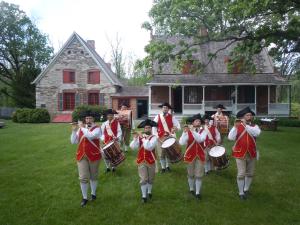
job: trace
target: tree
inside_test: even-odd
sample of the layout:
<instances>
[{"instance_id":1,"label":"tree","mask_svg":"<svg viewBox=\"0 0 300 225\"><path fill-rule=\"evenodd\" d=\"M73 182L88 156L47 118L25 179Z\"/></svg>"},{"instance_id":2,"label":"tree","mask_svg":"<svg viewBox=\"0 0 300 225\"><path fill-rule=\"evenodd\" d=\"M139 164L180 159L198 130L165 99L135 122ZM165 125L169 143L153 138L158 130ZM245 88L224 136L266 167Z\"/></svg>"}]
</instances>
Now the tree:
<instances>
[{"instance_id":1,"label":"tree","mask_svg":"<svg viewBox=\"0 0 300 225\"><path fill-rule=\"evenodd\" d=\"M2 1L0 4L0 28L1 32L0 41L0 80L5 86L1 88L2 95L3 94L10 97L18 107L35 107L35 87L31 83L50 60L54 49L48 45L48 40L46 35L42 34L26 15L17 5L7 3Z\"/></svg>"},{"instance_id":2,"label":"tree","mask_svg":"<svg viewBox=\"0 0 300 225\"><path fill-rule=\"evenodd\" d=\"M153 41L145 48L150 58L159 62L167 62L170 60L180 61L192 58L192 53L198 50L195 47L211 41L222 42L226 41L224 48L234 45L234 49L231 53L229 67L231 70L236 62L241 62L245 71L255 72L255 68L252 61L253 56L261 51L263 47L268 47L275 56L282 53L300 53L300 0L237 0L184 0L155 0L152 8L149 13L150 17L150 22L145 22L142 26L157 35L170 36L181 36L193 39L189 43L183 39L180 43L180 50L175 50L175 46L162 41ZM211 61L221 49L219 49L215 52L211 52L208 56ZM206 65L199 63L198 69L202 68Z\"/></svg>"},{"instance_id":3,"label":"tree","mask_svg":"<svg viewBox=\"0 0 300 225\"><path fill-rule=\"evenodd\" d=\"M113 68L118 78L122 78L126 75L124 63L123 49L121 46L121 40L117 33L116 38L116 40L115 45L110 39L109 41L111 48L112 54L111 52L112 64Z\"/></svg>"}]
</instances>

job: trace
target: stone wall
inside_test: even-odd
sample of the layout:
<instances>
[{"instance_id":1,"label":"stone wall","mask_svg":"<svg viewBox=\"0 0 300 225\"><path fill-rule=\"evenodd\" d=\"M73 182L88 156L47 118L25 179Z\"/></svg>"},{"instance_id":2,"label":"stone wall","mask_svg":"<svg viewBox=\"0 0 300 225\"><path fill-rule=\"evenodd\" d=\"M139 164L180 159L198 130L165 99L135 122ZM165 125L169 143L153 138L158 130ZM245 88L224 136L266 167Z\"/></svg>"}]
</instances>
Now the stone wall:
<instances>
[{"instance_id":1,"label":"stone wall","mask_svg":"<svg viewBox=\"0 0 300 225\"><path fill-rule=\"evenodd\" d=\"M77 39L74 39L64 50L48 68L42 79L36 84L36 108L46 107L52 115L58 113L58 93L61 93L69 91L79 94L80 98L80 104L87 104L87 92L95 90L105 94L105 105L110 108L111 102L110 94L116 93L116 87L112 84L108 78L98 66L92 57ZM87 84L87 77L88 71L93 70L93 69L100 70L100 84ZM63 70L70 69L75 71L75 84L69 84L63 83Z\"/></svg>"}]
</instances>

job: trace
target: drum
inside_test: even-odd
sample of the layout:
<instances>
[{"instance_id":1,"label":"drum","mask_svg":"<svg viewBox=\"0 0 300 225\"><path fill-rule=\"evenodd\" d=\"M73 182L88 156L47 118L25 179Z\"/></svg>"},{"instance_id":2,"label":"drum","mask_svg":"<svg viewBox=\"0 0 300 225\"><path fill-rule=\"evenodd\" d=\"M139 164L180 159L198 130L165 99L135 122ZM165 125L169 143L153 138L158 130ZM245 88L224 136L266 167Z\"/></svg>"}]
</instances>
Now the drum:
<instances>
[{"instance_id":1,"label":"drum","mask_svg":"<svg viewBox=\"0 0 300 225\"><path fill-rule=\"evenodd\" d=\"M110 142L103 147L103 151L105 155L105 158L109 160L111 162L111 166L114 167L118 166L119 164L125 160L125 156L123 152L122 152L120 147L118 143L118 142L113 141L111 142Z\"/></svg>"},{"instance_id":2,"label":"drum","mask_svg":"<svg viewBox=\"0 0 300 225\"><path fill-rule=\"evenodd\" d=\"M212 148L211 148L209 152L209 156L213 164L218 170L227 168L229 166L229 162L228 157L227 157L225 148L221 146L216 146Z\"/></svg>"},{"instance_id":3,"label":"drum","mask_svg":"<svg viewBox=\"0 0 300 225\"><path fill-rule=\"evenodd\" d=\"M215 118L215 125L218 129L221 134L228 134L229 130L229 120L227 116L219 116Z\"/></svg>"},{"instance_id":4,"label":"drum","mask_svg":"<svg viewBox=\"0 0 300 225\"><path fill-rule=\"evenodd\" d=\"M128 128L131 128L132 124L132 111L130 110L117 110L118 114L115 114L115 118L119 120L120 125L124 126Z\"/></svg>"},{"instance_id":5,"label":"drum","mask_svg":"<svg viewBox=\"0 0 300 225\"><path fill-rule=\"evenodd\" d=\"M183 156L181 152L181 148L179 144L175 138L173 137L167 137L162 143L161 148L165 150L168 157L171 163L176 163L182 160Z\"/></svg>"}]
</instances>

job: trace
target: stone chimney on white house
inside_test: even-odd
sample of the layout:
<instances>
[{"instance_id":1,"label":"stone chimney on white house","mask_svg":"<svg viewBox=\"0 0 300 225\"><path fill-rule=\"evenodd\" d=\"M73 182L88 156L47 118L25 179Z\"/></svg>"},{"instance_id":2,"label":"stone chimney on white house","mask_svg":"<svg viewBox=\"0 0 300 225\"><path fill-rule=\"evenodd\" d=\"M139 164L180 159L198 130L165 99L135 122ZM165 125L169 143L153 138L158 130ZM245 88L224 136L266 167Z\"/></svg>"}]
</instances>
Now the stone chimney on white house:
<instances>
[{"instance_id":1,"label":"stone chimney on white house","mask_svg":"<svg viewBox=\"0 0 300 225\"><path fill-rule=\"evenodd\" d=\"M95 50L95 40L87 40L87 44Z\"/></svg>"}]
</instances>

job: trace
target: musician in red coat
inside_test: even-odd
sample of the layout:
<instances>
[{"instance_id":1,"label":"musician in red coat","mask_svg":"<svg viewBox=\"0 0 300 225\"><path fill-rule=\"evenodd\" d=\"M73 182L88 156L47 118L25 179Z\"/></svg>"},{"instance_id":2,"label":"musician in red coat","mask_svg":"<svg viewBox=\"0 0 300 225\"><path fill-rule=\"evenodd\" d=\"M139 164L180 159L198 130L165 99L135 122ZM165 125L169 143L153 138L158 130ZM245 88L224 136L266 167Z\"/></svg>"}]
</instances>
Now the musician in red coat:
<instances>
[{"instance_id":1,"label":"musician in red coat","mask_svg":"<svg viewBox=\"0 0 300 225\"><path fill-rule=\"evenodd\" d=\"M241 120L236 122L234 127L230 131L228 135L228 140L233 140L236 142L232 148L232 157L236 158L237 170L237 182L239 193L240 199L246 199L253 177L254 173L256 157L257 157L256 142L256 137L260 135L261 131L259 127L252 123L253 117L255 114L248 106L237 113L237 118L241 118Z\"/></svg>"},{"instance_id":2,"label":"musician in red coat","mask_svg":"<svg viewBox=\"0 0 300 225\"><path fill-rule=\"evenodd\" d=\"M170 171L169 163L169 159L167 157L165 150L161 148L162 143L167 137L171 136L176 137L176 131L180 130L180 124L178 121L170 112L172 109L171 105L168 103L164 103L158 106L162 109L162 113L158 114L154 119L153 121L157 123L157 127L154 127L152 130L154 135L155 135L159 138L157 144L157 150L160 161L162 172L163 174L166 170Z\"/></svg>"},{"instance_id":3,"label":"musician in red coat","mask_svg":"<svg viewBox=\"0 0 300 225\"><path fill-rule=\"evenodd\" d=\"M195 195L197 199L200 199L201 195L202 178L204 174L205 155L204 146L204 142L208 133L201 126L201 115L196 113L191 119L193 125L193 129L189 129L186 125L179 141L180 145L186 145L186 150L184 156L184 160L187 164L188 181L190 192ZM194 189L194 188L196 188L196 194Z\"/></svg>"},{"instance_id":4,"label":"musician in red coat","mask_svg":"<svg viewBox=\"0 0 300 225\"><path fill-rule=\"evenodd\" d=\"M151 133L151 128L157 126L155 122L149 119L147 119L139 124L138 128L144 128L144 134L134 133L133 141L129 144L131 149L138 149L138 153L136 161L138 165L138 171L140 178L140 182L142 194L142 199L145 204L147 201L147 194L149 199L153 198L152 197L152 187L154 179L155 173L155 162L156 158L155 153L155 147L157 143L157 137Z\"/></svg>"},{"instance_id":5,"label":"musician in red coat","mask_svg":"<svg viewBox=\"0 0 300 225\"><path fill-rule=\"evenodd\" d=\"M72 144L78 144L77 154L76 158L78 167L80 184L82 195L83 197L81 203L82 208L87 204L88 200L87 196L88 188L88 182L90 182L91 192L91 200L96 200L96 193L98 176L98 172L99 164L101 157L99 142L99 139L101 135L101 128L94 123L94 115L90 112L86 112L84 116L85 118L85 123L73 124L72 128L71 141Z\"/></svg>"},{"instance_id":6,"label":"musician in red coat","mask_svg":"<svg viewBox=\"0 0 300 225\"><path fill-rule=\"evenodd\" d=\"M114 118L114 114L118 114L117 113L115 110L111 109L107 109L105 112L105 115L107 119L102 125L101 128L102 135L101 136L101 140L104 144L105 145L111 142L112 141L116 141L120 142L122 137L122 132L120 124L117 119ZM115 172L115 168L113 167L111 167L110 161L105 158L105 155L103 155L105 164L106 164L106 172L110 172L112 169L112 172Z\"/></svg>"},{"instance_id":7,"label":"musician in red coat","mask_svg":"<svg viewBox=\"0 0 300 225\"><path fill-rule=\"evenodd\" d=\"M211 167L213 167L208 154L209 154L210 149L215 146L220 144L221 142L221 136L219 131L215 125L214 126L213 122L207 114L206 113L203 117L204 123L204 130L208 131L207 132L207 136L206 139L204 143L206 156L205 170L205 174L208 174L213 168Z\"/></svg>"}]
</instances>

